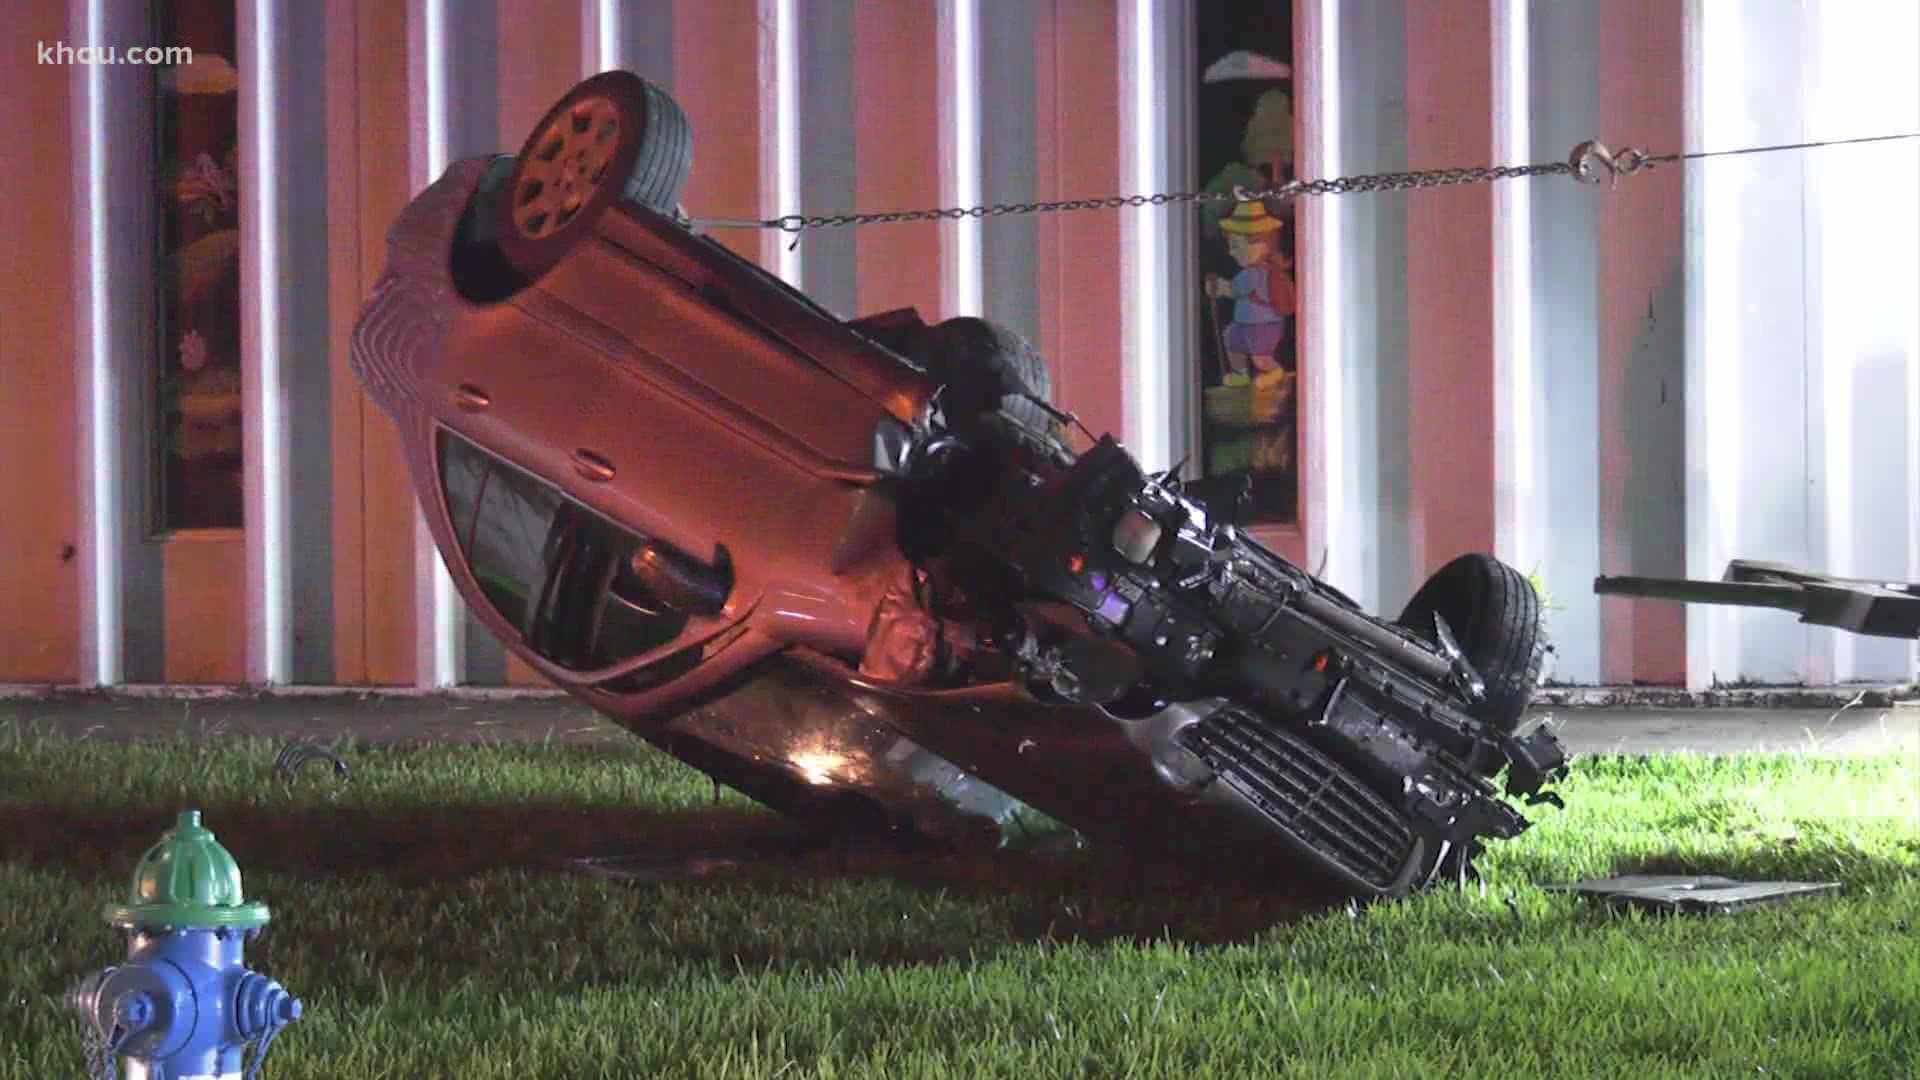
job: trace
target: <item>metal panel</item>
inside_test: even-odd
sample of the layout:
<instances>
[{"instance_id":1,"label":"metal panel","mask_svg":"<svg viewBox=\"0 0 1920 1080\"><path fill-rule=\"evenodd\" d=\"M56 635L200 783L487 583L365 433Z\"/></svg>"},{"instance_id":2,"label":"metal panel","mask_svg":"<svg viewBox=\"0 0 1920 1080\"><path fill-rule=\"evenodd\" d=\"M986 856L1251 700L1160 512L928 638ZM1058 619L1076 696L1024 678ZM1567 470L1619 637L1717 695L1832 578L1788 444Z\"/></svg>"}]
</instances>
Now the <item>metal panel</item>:
<instances>
[{"instance_id":1,"label":"metal panel","mask_svg":"<svg viewBox=\"0 0 1920 1080\"><path fill-rule=\"evenodd\" d=\"M1035 5L1032 0L1001 0L993 5L991 18L982 20L978 42L980 78L977 89L979 114L991 133L980 138L981 200L986 204L1035 202L1037 198L1035 79ZM986 315L1036 342L1039 338L1037 278L1037 222L1032 214L993 218L982 225L983 303Z\"/></svg>"},{"instance_id":2,"label":"metal panel","mask_svg":"<svg viewBox=\"0 0 1920 1080\"><path fill-rule=\"evenodd\" d=\"M1302 535L1298 562L1350 584L1359 577L1347 516L1333 513L1344 502L1335 495L1335 483L1346 474L1352 454L1348 429L1334 421L1346 410L1344 363L1335 321L1344 295L1340 199L1308 199L1297 208L1300 330L1298 341ZM1340 171L1342 156L1338 0L1299 0L1295 16L1295 52L1298 83L1299 175L1310 177L1333 176Z\"/></svg>"},{"instance_id":3,"label":"metal panel","mask_svg":"<svg viewBox=\"0 0 1920 1080\"><path fill-rule=\"evenodd\" d=\"M417 684L432 674L432 666L419 664L419 627L434 616L417 596L417 510L396 428L352 381L344 354L338 369L359 405L358 433L350 445L356 450L359 485L356 527L359 574L344 587L354 592L361 612L355 623L362 642L360 677L367 682L391 685ZM353 8L355 56L351 141L356 159L351 178L359 253L354 268L354 314L386 262L386 232L413 191L414 116L395 103L411 100L418 65L412 64L408 6L379 0L360 0ZM343 343L353 324L349 320L342 329Z\"/></svg>"},{"instance_id":4,"label":"metal panel","mask_svg":"<svg viewBox=\"0 0 1920 1080\"><path fill-rule=\"evenodd\" d=\"M1829 573L1895 580L1915 578L1909 563L1920 486L1909 435L1920 421L1912 399L1920 370L1920 198L1920 144L1909 142L1829 148L1805 154L1807 225L1807 349L1813 536L1820 569ZM1843 138L1920 131L1920 6L1808 4L1801 35L1808 73L1807 131L1818 138ZM1815 661L1831 658L1831 679L1907 682L1915 673L1912 645L1845 634L1814 633Z\"/></svg>"},{"instance_id":5,"label":"metal panel","mask_svg":"<svg viewBox=\"0 0 1920 1080\"><path fill-rule=\"evenodd\" d=\"M663 87L671 89L675 75L673 3L669 0L580 0L582 76L615 69L632 71Z\"/></svg>"},{"instance_id":6,"label":"metal panel","mask_svg":"<svg viewBox=\"0 0 1920 1080\"><path fill-rule=\"evenodd\" d=\"M1685 386L1684 202L1696 170L1662 169L1611 189L1590 191L1600 215L1589 258L1597 265L1599 492L1602 573L1616 573L1631 565L1640 572L1677 575L1685 572L1686 417L1693 404ZM1684 140L1684 12L1665 0L1596 4L1598 113L1592 133L1559 133L1560 143L1599 136L1651 146L1680 147ZM1599 607L1603 640L1599 671L1587 671L1567 649L1561 665L1567 681L1680 683L1686 681L1685 612L1671 603L1606 599ZM1550 570L1549 589L1572 609L1585 581L1572 567Z\"/></svg>"},{"instance_id":7,"label":"metal panel","mask_svg":"<svg viewBox=\"0 0 1920 1080\"><path fill-rule=\"evenodd\" d=\"M800 165L798 205L807 214L846 212L855 209L857 148L854 91L854 0L796 0L798 68L794 85L799 96L797 112ZM853 229L816 230L802 238L798 252L809 295L827 309L844 318L857 315L857 238Z\"/></svg>"},{"instance_id":8,"label":"metal panel","mask_svg":"<svg viewBox=\"0 0 1920 1080\"><path fill-rule=\"evenodd\" d=\"M161 544L148 542L151 403L140 365L131 379L123 358L151 356L153 329L153 99L150 68L124 65L76 65L73 69L76 255L75 270L78 429L80 433L81 527L76 546L81 569L80 598L82 613L81 684L95 686L161 681L164 669L165 578ZM151 33L146 6L129 0L83 0L72 8L71 40L82 45L115 46L145 40Z\"/></svg>"},{"instance_id":9,"label":"metal panel","mask_svg":"<svg viewBox=\"0 0 1920 1080\"><path fill-rule=\"evenodd\" d=\"M1689 276L1697 288L1689 303L1695 337L1689 344L1688 576L1711 578L1733 557L1810 565L1804 278L1804 158L1778 154L1715 160L1698 167L1700 183L1687 192L1693 207ZM1689 126L1694 149L1797 141L1806 136L1797 5L1762 16L1744 6L1709 2L1696 9L1696 39L1689 63L1695 71L1698 112ZM1741 678L1783 683L1804 677L1809 643L1806 630L1782 628L1769 612L1697 608L1689 611L1689 682L1698 687Z\"/></svg>"},{"instance_id":10,"label":"metal panel","mask_svg":"<svg viewBox=\"0 0 1920 1080\"><path fill-rule=\"evenodd\" d=\"M854 29L854 110L859 159L855 175L856 205L867 210L933 206L941 197L941 177L926 163L937 160L940 152L938 74L924 59L938 48L937 12L929 5L901 4L891 0L857 0ZM863 314L914 306L927 319L936 317L941 303L942 227L935 222L912 222L856 229L853 236L857 249L858 304Z\"/></svg>"},{"instance_id":11,"label":"metal panel","mask_svg":"<svg viewBox=\"0 0 1920 1080\"><path fill-rule=\"evenodd\" d=\"M799 47L801 27L797 0L758 0L757 20L758 104L760 115L758 217L768 219L804 212L802 204L800 64ZM760 264L796 288L804 288L804 263L796 247L782 233L764 229L757 238Z\"/></svg>"},{"instance_id":12,"label":"metal panel","mask_svg":"<svg viewBox=\"0 0 1920 1080\"><path fill-rule=\"evenodd\" d=\"M325 125L327 64L324 8L278 0L248 0L238 9L242 83L241 191L249 221L242 293L256 301L243 306L243 380L247 403L245 573L246 678L253 684L332 681L331 469L327 291L305 287L327 263L328 226L326 142L303 135Z\"/></svg>"},{"instance_id":13,"label":"metal panel","mask_svg":"<svg viewBox=\"0 0 1920 1080\"><path fill-rule=\"evenodd\" d=\"M1337 273L1342 284L1337 310L1316 313L1340 329L1329 379L1339 379L1339 409L1325 424L1341 433L1344 467L1326 476L1328 512L1340 543L1329 550L1328 580L1368 608L1378 608L1384 600L1400 601L1411 595L1410 462L1405 433L1409 421L1407 213L1404 198L1334 198L1339 244L1329 257L1341 260ZM1325 91L1339 98L1338 172L1346 174L1407 169L1406 6L1404 0L1336 5L1337 22L1322 28L1333 35L1339 73Z\"/></svg>"},{"instance_id":14,"label":"metal panel","mask_svg":"<svg viewBox=\"0 0 1920 1080\"><path fill-rule=\"evenodd\" d=\"M281 273L285 399L287 497L289 680L298 683L325 684L337 681L334 648L333 462L330 447L334 388L329 358L333 351L331 293L317 284L326 280L334 229L345 211L328 203L329 140L312 138L310 132L326 130L331 50L352 46L329 36L325 5L279 0L282 11L285 92L279 126L283 148Z\"/></svg>"},{"instance_id":15,"label":"metal panel","mask_svg":"<svg viewBox=\"0 0 1920 1080\"><path fill-rule=\"evenodd\" d=\"M499 22L494 5L453 6L449 0L413 0L408 10L408 37L410 49L412 190L418 191L439 176L453 160L498 150ZM416 640L416 684L430 689L454 685L466 679L466 654L470 646L485 654L498 648L474 622L454 588L444 563L417 511L414 520Z\"/></svg>"},{"instance_id":16,"label":"metal panel","mask_svg":"<svg viewBox=\"0 0 1920 1080\"><path fill-rule=\"evenodd\" d=\"M688 212L696 218L748 218L761 216L766 207L762 200L763 160L770 158L772 115L762 111L761 84L771 78L762 51L761 0L674 0L673 13L675 96L688 116L697 140L685 200ZM715 239L744 256L768 266L769 250L785 246L764 230L716 230Z\"/></svg>"},{"instance_id":17,"label":"metal panel","mask_svg":"<svg viewBox=\"0 0 1920 1080\"><path fill-rule=\"evenodd\" d=\"M1458 555L1494 547L1493 274L1492 193L1487 183L1408 191L1402 199L1407 213L1409 408L1407 429L1411 503L1408 584L1413 587ZM1486 0L1428 0L1405 7L1408 156L1421 169L1488 162L1492 153L1492 11ZM1396 610L1413 590L1387 590L1383 603Z\"/></svg>"},{"instance_id":18,"label":"metal panel","mask_svg":"<svg viewBox=\"0 0 1920 1080\"><path fill-rule=\"evenodd\" d=\"M1600 491L1598 258L1602 193L1559 177L1546 180L1505 182L1528 185L1529 350L1536 375L1533 406L1539 425L1532 466L1539 480L1531 502L1542 523L1544 544L1519 570L1539 573L1556 608L1547 614L1556 652L1552 670L1556 679L1590 684L1600 677L1599 604L1588 585L1599 572ZM1558 160L1599 129L1598 2L1532 5L1528 47L1531 124L1520 157L1527 161Z\"/></svg>"},{"instance_id":19,"label":"metal panel","mask_svg":"<svg viewBox=\"0 0 1920 1080\"><path fill-rule=\"evenodd\" d=\"M76 200L84 191L57 164L74 156L84 135L70 118L84 115L73 70L15 61L0 79L0 145L36 147L47 167L20 171L12 180L12 196L0 208L0 234L10 239L0 256L0 295L36 298L8 311L8 333L0 336L0 464L0 504L12 508L0 526L0 589L11 611L32 615L0 619L0 681L74 682L80 675L82 587L78 554L83 492L74 481L88 477L85 464L69 456L80 443L84 413L77 396L88 368L86 355L75 349L76 313L73 289L59 286L77 279ZM0 40L36 45L71 39L64 1L42 0L0 7Z\"/></svg>"},{"instance_id":20,"label":"metal panel","mask_svg":"<svg viewBox=\"0 0 1920 1080\"><path fill-rule=\"evenodd\" d=\"M938 0L937 49L940 204L949 207L971 206L981 202L982 166L981 162L980 75L979 39L982 23L979 0ZM942 293L941 318L984 314L984 268L980 219L964 218L941 221Z\"/></svg>"},{"instance_id":21,"label":"metal panel","mask_svg":"<svg viewBox=\"0 0 1920 1080\"><path fill-rule=\"evenodd\" d=\"M1140 206L1120 210L1121 238L1123 405L1122 441L1147 470L1168 469L1176 462L1170 419L1166 409L1173 375L1167 362L1171 300L1167 286L1168 210L1162 207ZM1163 14L1155 0L1123 0L1116 30L1120 70L1120 156L1123 190L1130 194L1150 194L1168 189L1168 108L1162 88L1166 79Z\"/></svg>"}]
</instances>

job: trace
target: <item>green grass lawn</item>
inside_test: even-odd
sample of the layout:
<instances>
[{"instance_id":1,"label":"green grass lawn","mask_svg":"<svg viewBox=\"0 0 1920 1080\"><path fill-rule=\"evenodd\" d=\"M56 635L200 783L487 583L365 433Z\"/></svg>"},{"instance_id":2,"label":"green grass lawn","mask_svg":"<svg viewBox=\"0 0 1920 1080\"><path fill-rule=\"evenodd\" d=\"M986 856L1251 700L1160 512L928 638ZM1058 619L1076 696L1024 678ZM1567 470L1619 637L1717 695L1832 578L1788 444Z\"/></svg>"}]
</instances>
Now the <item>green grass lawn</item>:
<instances>
[{"instance_id":1,"label":"green grass lawn","mask_svg":"<svg viewBox=\"0 0 1920 1080\"><path fill-rule=\"evenodd\" d=\"M1540 807L1535 830L1491 851L1482 885L1367 910L1301 911L1297 902L1205 885L1102 854L913 859L839 856L667 884L616 883L552 870L550 856L709 846L781 835L782 824L637 742L608 751L535 746L350 750L353 778L341 783L316 764L291 788L269 778L273 747L263 742L109 745L0 733L0 1060L0 1078L72 1076L83 1067L77 1023L58 1003L66 987L122 954L100 908L123 897L135 862L185 807L198 807L275 916L248 959L305 999L309 1014L274 1042L266 1077L802 1076L1554 1077L1920 1077L1920 774L1899 759L1730 758L1578 759L1563 811ZM1844 895L1718 918L1617 915L1537 885L1644 868L1843 881Z\"/></svg>"}]
</instances>

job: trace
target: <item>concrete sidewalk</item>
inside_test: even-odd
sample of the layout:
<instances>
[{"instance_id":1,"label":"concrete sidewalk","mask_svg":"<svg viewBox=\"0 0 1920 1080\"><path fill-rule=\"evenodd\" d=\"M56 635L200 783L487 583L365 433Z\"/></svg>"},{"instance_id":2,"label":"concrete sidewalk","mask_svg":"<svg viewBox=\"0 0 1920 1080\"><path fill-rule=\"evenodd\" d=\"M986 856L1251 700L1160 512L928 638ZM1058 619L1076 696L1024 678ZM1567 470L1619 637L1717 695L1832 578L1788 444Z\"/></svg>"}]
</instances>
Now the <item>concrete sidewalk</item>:
<instances>
[{"instance_id":1,"label":"concrete sidewalk","mask_svg":"<svg viewBox=\"0 0 1920 1080\"><path fill-rule=\"evenodd\" d=\"M280 741L302 737L328 741L347 736L374 743L541 741L592 745L632 738L626 732L571 699L548 692L480 692L433 694L378 692L296 692L265 694L229 691L107 693L65 692L0 696L0 735L18 732L119 740L187 735L197 737L255 736ZM1920 703L1845 704L1818 707L1590 707L1551 705L1535 710L1559 735L1570 753L1771 752L1846 754L1902 752L1920 762Z\"/></svg>"},{"instance_id":2,"label":"concrete sidewalk","mask_svg":"<svg viewBox=\"0 0 1920 1080\"><path fill-rule=\"evenodd\" d=\"M1920 763L1920 708L1901 706L1875 708L1803 709L1700 708L1686 709L1602 708L1566 708L1542 710L1570 753L1639 754L1669 752L1716 754L1751 752L1838 754L1901 753Z\"/></svg>"}]
</instances>

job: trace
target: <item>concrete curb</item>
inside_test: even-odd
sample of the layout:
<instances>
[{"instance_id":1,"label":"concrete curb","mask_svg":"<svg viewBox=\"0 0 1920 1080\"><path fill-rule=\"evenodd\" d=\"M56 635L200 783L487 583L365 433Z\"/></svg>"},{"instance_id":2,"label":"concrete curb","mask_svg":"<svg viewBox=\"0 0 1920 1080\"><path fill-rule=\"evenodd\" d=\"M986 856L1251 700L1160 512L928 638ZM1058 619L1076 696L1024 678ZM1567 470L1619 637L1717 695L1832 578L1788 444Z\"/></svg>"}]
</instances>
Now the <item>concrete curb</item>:
<instances>
[{"instance_id":1,"label":"concrete curb","mask_svg":"<svg viewBox=\"0 0 1920 1080\"><path fill-rule=\"evenodd\" d=\"M498 702L563 700L570 696L563 691L550 688L524 687L455 687L440 689L383 687L299 685L268 687L180 684L133 684L104 688L87 688L61 684L0 684L0 700L45 702L49 704L117 700L163 700L236 702L305 699L328 699L412 701L434 700Z\"/></svg>"},{"instance_id":2,"label":"concrete curb","mask_svg":"<svg viewBox=\"0 0 1920 1080\"><path fill-rule=\"evenodd\" d=\"M1920 703L1920 688L1912 684L1889 685L1841 685L1821 687L1787 686L1731 687L1695 691L1664 687L1545 687L1536 693L1533 703L1536 707L1615 709L1624 708L1651 709L1739 708L1744 709L1820 709L1848 707L1887 708L1906 703Z\"/></svg>"}]
</instances>

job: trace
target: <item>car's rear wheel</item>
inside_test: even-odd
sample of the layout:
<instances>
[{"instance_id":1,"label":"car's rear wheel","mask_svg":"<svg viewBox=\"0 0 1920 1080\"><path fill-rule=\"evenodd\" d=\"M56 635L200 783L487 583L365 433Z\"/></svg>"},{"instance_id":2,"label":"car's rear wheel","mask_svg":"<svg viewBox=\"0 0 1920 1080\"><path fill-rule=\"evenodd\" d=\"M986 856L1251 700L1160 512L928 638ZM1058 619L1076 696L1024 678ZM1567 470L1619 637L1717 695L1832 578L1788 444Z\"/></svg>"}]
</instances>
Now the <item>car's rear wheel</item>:
<instances>
[{"instance_id":1,"label":"car's rear wheel","mask_svg":"<svg viewBox=\"0 0 1920 1080\"><path fill-rule=\"evenodd\" d=\"M524 281L538 280L590 234L599 215L620 198L663 215L674 215L691 165L692 134L685 114L665 91L632 73L618 70L600 73L576 85L535 126L512 165L490 210L493 238L505 260Z\"/></svg>"},{"instance_id":2,"label":"car's rear wheel","mask_svg":"<svg viewBox=\"0 0 1920 1080\"><path fill-rule=\"evenodd\" d=\"M1512 567L1486 554L1467 554L1450 561L1427 580L1408 603L1398 622L1428 642L1438 642L1434 616L1443 618L1464 655L1485 682L1485 699L1468 711L1478 719L1503 731L1513 731L1524 715L1536 689L1545 646L1541 598L1529 580Z\"/></svg>"}]
</instances>

